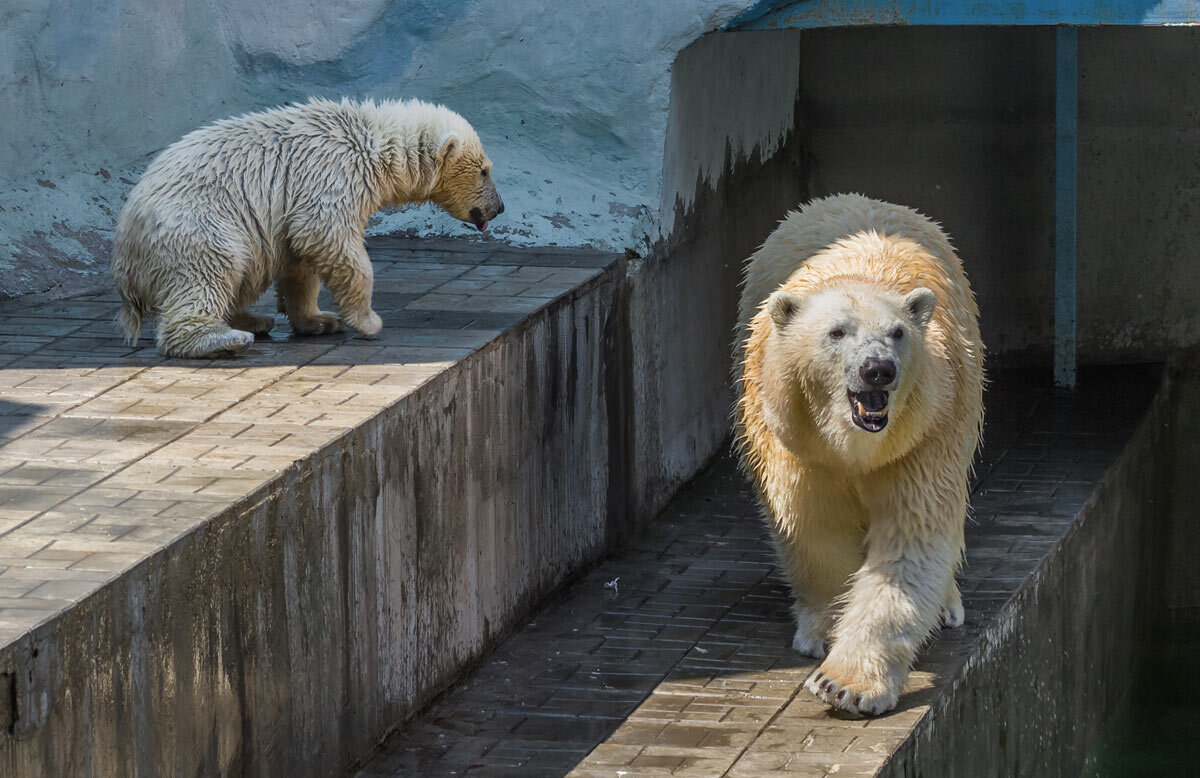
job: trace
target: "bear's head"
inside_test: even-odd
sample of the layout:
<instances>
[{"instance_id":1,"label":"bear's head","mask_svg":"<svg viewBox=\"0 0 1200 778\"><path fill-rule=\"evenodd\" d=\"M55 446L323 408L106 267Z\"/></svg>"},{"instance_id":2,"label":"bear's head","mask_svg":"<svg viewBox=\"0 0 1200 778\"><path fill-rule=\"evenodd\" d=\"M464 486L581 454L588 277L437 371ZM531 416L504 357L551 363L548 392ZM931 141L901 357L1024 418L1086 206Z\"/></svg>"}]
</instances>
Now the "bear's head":
<instances>
[{"instance_id":1,"label":"bear's head","mask_svg":"<svg viewBox=\"0 0 1200 778\"><path fill-rule=\"evenodd\" d=\"M889 425L904 424L903 416L914 393L921 393L927 358L925 338L937 304L934 292L922 286L902 295L866 281L842 279L803 294L782 287L771 294L764 306L770 329L763 365L775 384L764 396L769 424L788 447L805 446L796 436L817 435L839 455L851 459L867 456L888 438Z\"/></svg>"},{"instance_id":2,"label":"bear's head","mask_svg":"<svg viewBox=\"0 0 1200 778\"><path fill-rule=\"evenodd\" d=\"M488 222L504 211L504 205L492 177L492 165L475 133L460 131L449 132L440 138L437 156L435 182L429 196L430 200L455 218L472 224L481 231L486 229Z\"/></svg>"}]
</instances>

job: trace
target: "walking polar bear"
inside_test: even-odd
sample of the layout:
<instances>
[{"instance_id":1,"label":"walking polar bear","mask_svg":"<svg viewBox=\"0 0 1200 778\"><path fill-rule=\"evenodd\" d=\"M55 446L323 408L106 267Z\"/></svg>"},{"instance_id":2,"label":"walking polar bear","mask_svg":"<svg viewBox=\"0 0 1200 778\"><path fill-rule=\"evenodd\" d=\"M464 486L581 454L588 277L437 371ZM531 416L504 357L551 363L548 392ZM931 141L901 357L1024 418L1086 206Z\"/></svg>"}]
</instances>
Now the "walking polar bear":
<instances>
[{"instance_id":1,"label":"walking polar bear","mask_svg":"<svg viewBox=\"0 0 1200 778\"><path fill-rule=\"evenodd\" d=\"M918 648L939 622L960 626L964 615L954 576L961 559L970 467L981 434L983 371L977 307L958 257L938 225L913 210L852 194L816 200L788 216L749 260L739 312L738 342L740 374L736 421L742 463L755 485L795 597L795 651L825 660L805 685L830 706L875 716L893 708Z\"/></svg>"},{"instance_id":2,"label":"walking polar bear","mask_svg":"<svg viewBox=\"0 0 1200 778\"><path fill-rule=\"evenodd\" d=\"M383 324L371 307L373 272L362 240L368 216L383 207L429 201L481 230L505 208L491 177L492 165L469 122L449 109L415 100L382 102L314 99L307 103L228 119L194 131L159 154L131 192L118 222L112 270L122 301L119 320L131 343L138 339L145 314L158 314L157 343L164 356L209 358L239 353L274 326L274 318L252 314L247 310L273 282L295 334L310 335L339 331L344 323L366 336L376 335ZM317 298L321 282L331 290L341 315L318 310Z\"/></svg>"}]
</instances>

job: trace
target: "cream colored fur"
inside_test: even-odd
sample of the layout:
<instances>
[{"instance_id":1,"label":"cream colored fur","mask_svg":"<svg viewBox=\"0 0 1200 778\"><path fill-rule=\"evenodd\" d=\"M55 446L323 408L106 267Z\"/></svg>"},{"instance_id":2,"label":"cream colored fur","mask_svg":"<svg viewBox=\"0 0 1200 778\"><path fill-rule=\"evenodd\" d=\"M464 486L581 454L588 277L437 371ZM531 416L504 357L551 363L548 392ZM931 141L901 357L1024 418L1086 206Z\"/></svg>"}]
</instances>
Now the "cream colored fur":
<instances>
[{"instance_id":1,"label":"cream colored fur","mask_svg":"<svg viewBox=\"0 0 1200 778\"><path fill-rule=\"evenodd\" d=\"M273 318L249 314L246 309L274 282L295 333L306 335L337 331L344 323L367 336L375 335L383 324L371 307L373 273L362 239L367 217L382 207L432 200L460 219L489 218L503 208L490 177L491 166L473 129L461 116L443 107L416 101L314 101L224 120L192 132L157 156L130 194L118 223L112 269L123 304L119 319L131 342L137 340L145 314L158 314L157 346L165 356L212 357L237 353L273 327ZM332 291L341 316L316 308L320 283Z\"/></svg>"},{"instance_id":2,"label":"cream colored fur","mask_svg":"<svg viewBox=\"0 0 1200 778\"><path fill-rule=\"evenodd\" d=\"M739 312L737 433L743 464L756 486L796 599L796 650L825 660L806 685L830 705L855 713L878 714L894 707L918 648L941 620L952 627L962 623L963 613L954 575L961 560L969 469L981 433L983 372L977 307L958 258L940 227L915 211L853 194L814 201L788 216L749 260ZM852 424L844 376L830 367L826 315L845 316L848 309L865 328L904 320L898 384L890 403L888 424L881 432L868 432ZM926 326L905 320L904 296L921 286L933 291L937 304ZM772 317L771 296L791 293L799 303L794 325L783 327Z\"/></svg>"}]
</instances>

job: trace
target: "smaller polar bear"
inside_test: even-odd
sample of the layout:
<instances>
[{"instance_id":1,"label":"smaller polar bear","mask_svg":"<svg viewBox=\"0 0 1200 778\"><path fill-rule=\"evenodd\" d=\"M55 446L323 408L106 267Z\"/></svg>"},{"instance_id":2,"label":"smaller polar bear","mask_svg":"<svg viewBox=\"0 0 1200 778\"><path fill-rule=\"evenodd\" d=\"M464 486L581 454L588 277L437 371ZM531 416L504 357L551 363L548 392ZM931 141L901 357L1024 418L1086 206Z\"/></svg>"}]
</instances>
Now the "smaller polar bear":
<instances>
[{"instance_id":1,"label":"smaller polar bear","mask_svg":"<svg viewBox=\"0 0 1200 778\"><path fill-rule=\"evenodd\" d=\"M164 356L208 358L238 354L273 327L274 318L251 314L248 309L272 283L295 334L310 335L339 331L343 323L370 338L383 324L371 307L373 273L362 238L369 215L383 207L429 201L481 230L505 208L492 179L492 165L469 122L449 109L415 100L382 102L314 99L307 103L228 119L194 131L159 154L130 193L117 225L112 270L122 301L119 320L131 343L137 340L145 314L158 314L157 344ZM321 282L331 290L341 315L318 310L317 298Z\"/></svg>"},{"instance_id":2,"label":"smaller polar bear","mask_svg":"<svg viewBox=\"0 0 1200 778\"><path fill-rule=\"evenodd\" d=\"M852 194L814 201L788 216L749 260L739 315L740 392L736 413L742 464L755 484L795 598L795 650L824 660L805 686L824 701L848 712L878 715L894 707L917 650L938 623L960 626L964 615L954 576L962 555L969 472L981 432L983 372L977 306L958 258L940 227L913 210Z\"/></svg>"}]
</instances>

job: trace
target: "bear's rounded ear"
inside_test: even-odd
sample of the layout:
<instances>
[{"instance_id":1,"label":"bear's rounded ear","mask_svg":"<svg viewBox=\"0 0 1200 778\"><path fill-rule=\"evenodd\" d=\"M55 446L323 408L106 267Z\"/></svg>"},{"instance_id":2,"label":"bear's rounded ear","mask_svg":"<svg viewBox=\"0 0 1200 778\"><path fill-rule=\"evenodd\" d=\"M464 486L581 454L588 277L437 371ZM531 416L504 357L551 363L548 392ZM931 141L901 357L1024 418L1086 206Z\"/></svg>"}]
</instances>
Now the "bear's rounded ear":
<instances>
[{"instance_id":1,"label":"bear's rounded ear","mask_svg":"<svg viewBox=\"0 0 1200 778\"><path fill-rule=\"evenodd\" d=\"M800 311L803 304L803 299L795 293L785 290L777 290L768 299L766 306L773 321L778 329L784 329L790 322Z\"/></svg>"},{"instance_id":2,"label":"bear's rounded ear","mask_svg":"<svg viewBox=\"0 0 1200 778\"><path fill-rule=\"evenodd\" d=\"M918 287L907 294L904 299L904 308L919 327L923 328L927 326L931 319L937 304L936 296L933 291L925 287Z\"/></svg>"},{"instance_id":3,"label":"bear's rounded ear","mask_svg":"<svg viewBox=\"0 0 1200 778\"><path fill-rule=\"evenodd\" d=\"M443 166L452 160L456 157L461 147L461 141L458 135L454 133L448 133L439 140L437 157L439 166Z\"/></svg>"}]
</instances>

